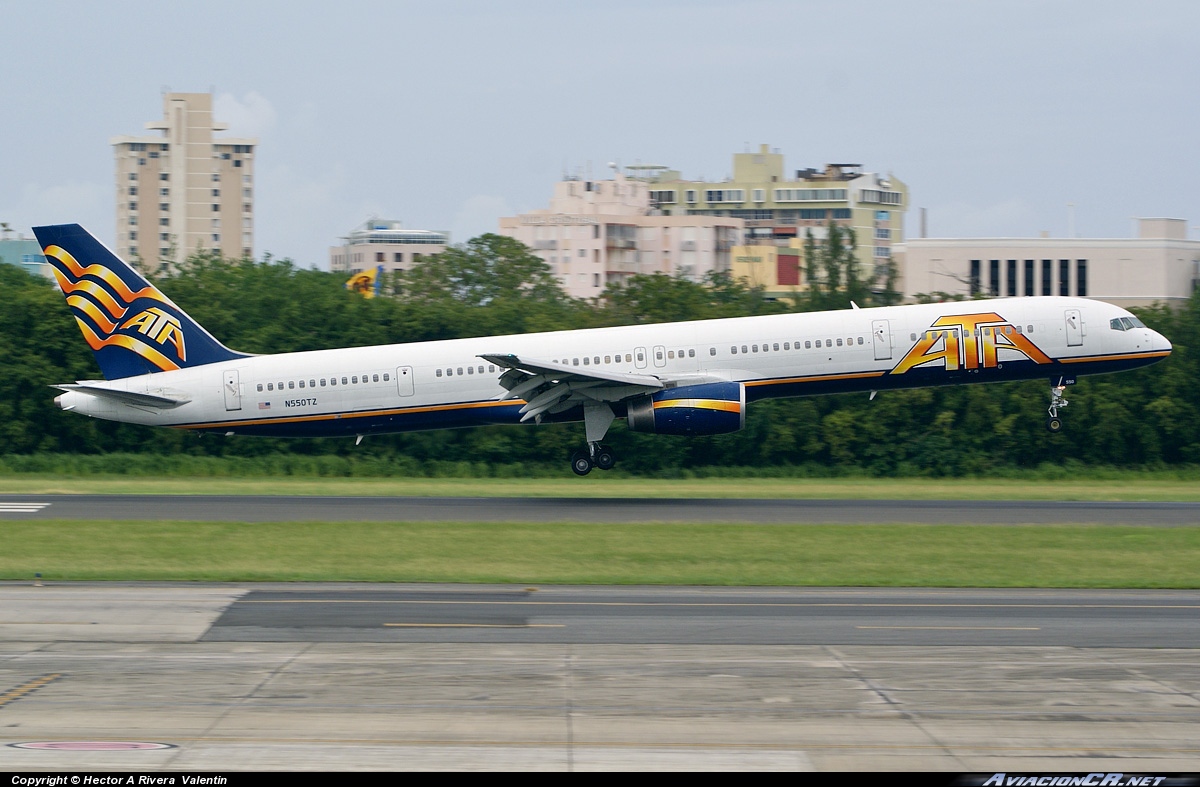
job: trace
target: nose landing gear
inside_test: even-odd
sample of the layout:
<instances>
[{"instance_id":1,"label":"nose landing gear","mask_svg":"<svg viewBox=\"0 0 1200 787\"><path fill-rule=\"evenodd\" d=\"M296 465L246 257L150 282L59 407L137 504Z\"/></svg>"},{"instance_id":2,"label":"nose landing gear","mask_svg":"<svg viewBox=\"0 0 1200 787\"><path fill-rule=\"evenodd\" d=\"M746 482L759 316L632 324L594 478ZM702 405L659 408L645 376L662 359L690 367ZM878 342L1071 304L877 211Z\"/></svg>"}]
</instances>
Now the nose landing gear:
<instances>
[{"instance_id":1,"label":"nose landing gear","mask_svg":"<svg viewBox=\"0 0 1200 787\"><path fill-rule=\"evenodd\" d=\"M1059 433L1064 427L1063 421L1058 413L1058 409L1067 407L1069 403L1063 396L1066 385L1070 384L1073 380L1068 381L1065 377L1052 381L1051 394L1051 403L1048 409L1048 419L1046 423L1047 430L1052 433Z\"/></svg>"}]
</instances>

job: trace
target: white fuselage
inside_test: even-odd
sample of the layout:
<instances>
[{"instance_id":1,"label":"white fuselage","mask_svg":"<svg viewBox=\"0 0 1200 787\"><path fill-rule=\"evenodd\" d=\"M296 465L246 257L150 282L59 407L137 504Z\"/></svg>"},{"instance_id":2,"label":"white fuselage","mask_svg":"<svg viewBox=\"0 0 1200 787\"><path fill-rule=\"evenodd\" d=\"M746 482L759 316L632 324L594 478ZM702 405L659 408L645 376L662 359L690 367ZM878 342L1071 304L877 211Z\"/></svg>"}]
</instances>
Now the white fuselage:
<instances>
[{"instance_id":1,"label":"white fuselage","mask_svg":"<svg viewBox=\"0 0 1200 787\"><path fill-rule=\"evenodd\" d=\"M504 370L478 356L512 354L599 371L657 376L675 386L721 381L744 382L748 400L844 390L862 390L1100 373L1153 362L1171 351L1166 338L1147 328L1116 330L1109 323L1130 313L1106 303L1078 298L1034 297L900 306L499 336L255 356L203 366L97 383L103 387L188 400L175 408L159 409L69 391L57 399L62 407L106 419L142 424L237 432L287 434L346 434L517 422L497 378ZM993 341L990 361L986 348L989 330L1008 334ZM1032 361L1029 342L1051 362ZM921 341L934 343L925 355L915 354Z\"/></svg>"}]
</instances>

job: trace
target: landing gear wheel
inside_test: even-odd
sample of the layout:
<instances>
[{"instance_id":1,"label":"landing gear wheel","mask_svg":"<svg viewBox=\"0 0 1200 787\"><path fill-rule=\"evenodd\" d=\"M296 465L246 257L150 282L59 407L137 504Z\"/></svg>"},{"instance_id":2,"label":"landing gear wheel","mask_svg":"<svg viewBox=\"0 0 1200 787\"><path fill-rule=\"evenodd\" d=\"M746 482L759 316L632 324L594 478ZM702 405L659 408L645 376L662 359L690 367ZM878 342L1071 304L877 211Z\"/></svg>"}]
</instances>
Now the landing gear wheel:
<instances>
[{"instance_id":1,"label":"landing gear wheel","mask_svg":"<svg viewBox=\"0 0 1200 787\"><path fill-rule=\"evenodd\" d=\"M572 471L579 476L585 476L592 470L593 466L592 459L586 451L580 450L573 453L570 459Z\"/></svg>"},{"instance_id":2,"label":"landing gear wheel","mask_svg":"<svg viewBox=\"0 0 1200 787\"><path fill-rule=\"evenodd\" d=\"M595 466L601 470L606 471L612 469L616 461L615 455L611 448L607 446L601 446L597 451L594 458Z\"/></svg>"},{"instance_id":3,"label":"landing gear wheel","mask_svg":"<svg viewBox=\"0 0 1200 787\"><path fill-rule=\"evenodd\" d=\"M1049 432L1056 434L1060 432L1063 428L1063 423L1061 418L1053 416L1046 421L1046 427Z\"/></svg>"}]
</instances>

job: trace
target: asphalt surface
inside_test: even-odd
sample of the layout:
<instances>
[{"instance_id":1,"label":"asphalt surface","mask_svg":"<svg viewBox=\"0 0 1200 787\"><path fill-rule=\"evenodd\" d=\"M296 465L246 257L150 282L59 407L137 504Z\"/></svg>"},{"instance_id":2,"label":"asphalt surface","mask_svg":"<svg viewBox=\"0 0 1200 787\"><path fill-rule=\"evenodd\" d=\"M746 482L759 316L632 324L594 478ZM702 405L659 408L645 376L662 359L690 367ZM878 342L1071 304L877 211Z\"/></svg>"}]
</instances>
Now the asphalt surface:
<instances>
[{"instance_id":1,"label":"asphalt surface","mask_svg":"<svg viewBox=\"0 0 1200 787\"><path fill-rule=\"evenodd\" d=\"M230 521L372 521L577 522L618 523L659 522L719 522L776 524L799 523L966 523L986 525L1082 523L1175 526L1200 526L1200 503L1158 502L810 500L722 499L389 497L141 495L8 495L0 496L0 519L29 518Z\"/></svg>"},{"instance_id":2,"label":"asphalt surface","mask_svg":"<svg viewBox=\"0 0 1200 787\"><path fill-rule=\"evenodd\" d=\"M544 587L424 585L128 583L0 584L0 771L464 770L885 771L1172 773L1195 770L1200 758L1195 729L1200 707L1200 658L1196 636L1200 591L1143 591ZM773 644L782 632L811 644Z\"/></svg>"},{"instance_id":3,"label":"asphalt surface","mask_svg":"<svg viewBox=\"0 0 1200 787\"><path fill-rule=\"evenodd\" d=\"M550 587L543 589L457 587L317 586L253 590L236 600L205 634L202 641L351 642L439 642L579 644L996 646L1200 648L1200 591L828 589L786 588Z\"/></svg>"}]
</instances>

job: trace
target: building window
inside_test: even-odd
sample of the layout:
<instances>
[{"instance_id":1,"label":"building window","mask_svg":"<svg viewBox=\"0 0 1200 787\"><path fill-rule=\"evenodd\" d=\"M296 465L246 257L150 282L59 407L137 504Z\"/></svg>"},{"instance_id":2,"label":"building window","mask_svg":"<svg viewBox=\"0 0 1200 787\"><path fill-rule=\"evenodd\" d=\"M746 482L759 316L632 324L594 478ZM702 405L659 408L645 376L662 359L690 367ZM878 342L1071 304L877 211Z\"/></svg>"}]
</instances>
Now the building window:
<instances>
[{"instance_id":1,"label":"building window","mask_svg":"<svg viewBox=\"0 0 1200 787\"><path fill-rule=\"evenodd\" d=\"M1076 260L1076 292L1077 296L1084 297L1088 296L1087 275L1087 271L1088 261L1085 259Z\"/></svg>"},{"instance_id":2,"label":"building window","mask_svg":"<svg viewBox=\"0 0 1200 787\"><path fill-rule=\"evenodd\" d=\"M399 252L394 252L394 263L403 263L403 253Z\"/></svg>"},{"instance_id":3,"label":"building window","mask_svg":"<svg viewBox=\"0 0 1200 787\"><path fill-rule=\"evenodd\" d=\"M1017 260L1007 260L1006 267L1006 296L1013 297L1017 295Z\"/></svg>"},{"instance_id":4,"label":"building window","mask_svg":"<svg viewBox=\"0 0 1200 787\"><path fill-rule=\"evenodd\" d=\"M376 262L385 262L385 252L376 252Z\"/></svg>"},{"instance_id":5,"label":"building window","mask_svg":"<svg viewBox=\"0 0 1200 787\"><path fill-rule=\"evenodd\" d=\"M801 220L817 220L824 221L827 217L827 209L800 209L799 212Z\"/></svg>"},{"instance_id":6,"label":"building window","mask_svg":"<svg viewBox=\"0 0 1200 787\"><path fill-rule=\"evenodd\" d=\"M1042 259L1042 290L1041 295L1048 296L1052 294L1052 260Z\"/></svg>"},{"instance_id":7,"label":"building window","mask_svg":"<svg viewBox=\"0 0 1200 787\"><path fill-rule=\"evenodd\" d=\"M1059 296L1067 296L1070 294L1069 289L1069 281L1070 277L1069 260L1059 260Z\"/></svg>"},{"instance_id":8,"label":"building window","mask_svg":"<svg viewBox=\"0 0 1200 787\"><path fill-rule=\"evenodd\" d=\"M137 173L129 173L128 179L131 181L136 181L137 179Z\"/></svg>"},{"instance_id":9,"label":"building window","mask_svg":"<svg viewBox=\"0 0 1200 787\"><path fill-rule=\"evenodd\" d=\"M875 239L890 239L890 229L884 228L875 228Z\"/></svg>"},{"instance_id":10,"label":"building window","mask_svg":"<svg viewBox=\"0 0 1200 787\"><path fill-rule=\"evenodd\" d=\"M690 204L696 203L697 199L697 190L686 190L686 202Z\"/></svg>"},{"instance_id":11,"label":"building window","mask_svg":"<svg viewBox=\"0 0 1200 787\"><path fill-rule=\"evenodd\" d=\"M831 218L836 220L839 219L851 219L851 209L847 208L837 208L833 209Z\"/></svg>"},{"instance_id":12,"label":"building window","mask_svg":"<svg viewBox=\"0 0 1200 787\"><path fill-rule=\"evenodd\" d=\"M235 160L234 163L234 167L239 167L239 169L242 165L242 161L240 160Z\"/></svg>"},{"instance_id":13,"label":"building window","mask_svg":"<svg viewBox=\"0 0 1200 787\"><path fill-rule=\"evenodd\" d=\"M163 197L168 197L169 195L169 188L161 188L160 191L160 196Z\"/></svg>"},{"instance_id":14,"label":"building window","mask_svg":"<svg viewBox=\"0 0 1200 787\"><path fill-rule=\"evenodd\" d=\"M160 173L159 178L160 181L169 181L169 173Z\"/></svg>"},{"instance_id":15,"label":"building window","mask_svg":"<svg viewBox=\"0 0 1200 787\"><path fill-rule=\"evenodd\" d=\"M1024 260L1024 296L1033 296L1035 292L1035 283L1034 260Z\"/></svg>"},{"instance_id":16,"label":"building window","mask_svg":"<svg viewBox=\"0 0 1200 787\"><path fill-rule=\"evenodd\" d=\"M169 204L167 203L160 203L159 205L159 209L161 212L165 212L169 211Z\"/></svg>"},{"instance_id":17,"label":"building window","mask_svg":"<svg viewBox=\"0 0 1200 787\"><path fill-rule=\"evenodd\" d=\"M988 291L991 296L998 296L1000 293L1000 277L999 260L989 260L989 286Z\"/></svg>"},{"instance_id":18,"label":"building window","mask_svg":"<svg viewBox=\"0 0 1200 787\"><path fill-rule=\"evenodd\" d=\"M213 198L219 198L220 196L220 190L216 188L214 188L211 192Z\"/></svg>"},{"instance_id":19,"label":"building window","mask_svg":"<svg viewBox=\"0 0 1200 787\"><path fill-rule=\"evenodd\" d=\"M875 221L886 221L890 220L890 211L884 210L879 210L875 212Z\"/></svg>"},{"instance_id":20,"label":"building window","mask_svg":"<svg viewBox=\"0 0 1200 787\"><path fill-rule=\"evenodd\" d=\"M128 194L131 196L136 196L137 194L137 188L136 186L132 186L128 188Z\"/></svg>"},{"instance_id":21,"label":"building window","mask_svg":"<svg viewBox=\"0 0 1200 787\"><path fill-rule=\"evenodd\" d=\"M159 226L169 226L170 222L168 217L162 217L159 221Z\"/></svg>"}]
</instances>

